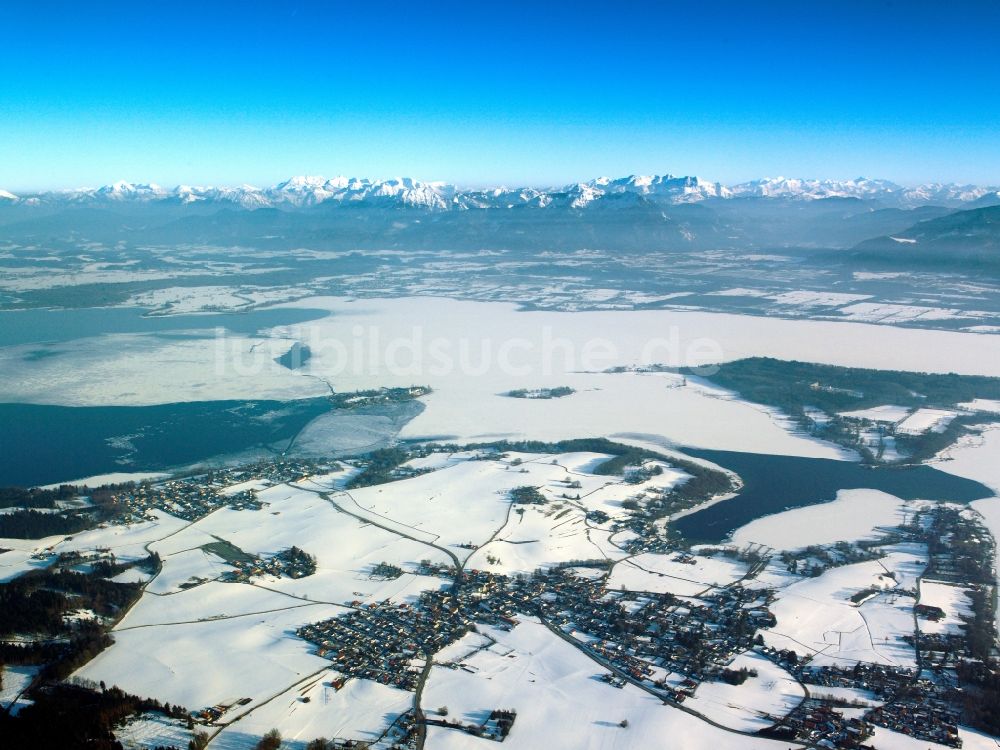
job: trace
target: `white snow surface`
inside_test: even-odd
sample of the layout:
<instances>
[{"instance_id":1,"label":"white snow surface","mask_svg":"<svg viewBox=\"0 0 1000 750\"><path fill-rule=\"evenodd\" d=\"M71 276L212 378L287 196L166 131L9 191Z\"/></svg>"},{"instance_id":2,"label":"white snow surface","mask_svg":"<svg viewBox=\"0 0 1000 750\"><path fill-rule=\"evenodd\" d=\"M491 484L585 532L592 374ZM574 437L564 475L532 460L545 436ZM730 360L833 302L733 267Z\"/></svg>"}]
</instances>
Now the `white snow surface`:
<instances>
[{"instance_id":1,"label":"white snow surface","mask_svg":"<svg viewBox=\"0 0 1000 750\"><path fill-rule=\"evenodd\" d=\"M800 579L780 590L777 599L770 607L778 623L772 628L762 631L765 642L774 647L794 650L801 655L813 655L812 664L848 665L862 661L906 667L915 665L914 650L902 637L913 632L913 597L893 591L912 589L926 562L925 549L909 545L899 545L883 559L830 568L815 578ZM851 596L870 588L882 591L858 604L851 601Z\"/></svg>"},{"instance_id":2,"label":"white snow surface","mask_svg":"<svg viewBox=\"0 0 1000 750\"><path fill-rule=\"evenodd\" d=\"M870 489L839 490L835 501L798 508L759 518L736 530L731 539L737 545L757 543L779 550L797 549L813 545L826 545L841 541L851 541L878 537L880 528L895 526L902 522L904 501L887 493Z\"/></svg>"},{"instance_id":3,"label":"white snow surface","mask_svg":"<svg viewBox=\"0 0 1000 750\"><path fill-rule=\"evenodd\" d=\"M662 746L663 739L669 737L671 745L689 750L714 750L725 747L784 749L788 744L729 734L679 710L663 705L662 701L630 685L617 689L594 678L606 671L532 618L525 617L511 632L482 628L497 644L477 652L462 661L471 671L434 666L427 683L422 702L430 710L446 705L450 717L467 723L483 721L493 708L506 707L517 710L517 719L503 744L504 748L531 750L538 748L569 748L584 750ZM428 747L444 750L491 749L496 743L452 729L428 727ZM765 701L771 702L772 696L757 695ZM627 729L618 725L627 719Z\"/></svg>"},{"instance_id":4,"label":"white snow surface","mask_svg":"<svg viewBox=\"0 0 1000 750\"><path fill-rule=\"evenodd\" d=\"M731 583L742 577L748 571L745 564L721 555L710 557L695 554L690 562L681 562L676 554L667 555L651 553L644 553L622 561L615 565L608 583L608 588L634 591L665 592L683 596L693 596L719 586Z\"/></svg>"},{"instance_id":5,"label":"white snow surface","mask_svg":"<svg viewBox=\"0 0 1000 750\"><path fill-rule=\"evenodd\" d=\"M965 410L983 412L994 414L1000 414L1000 400L979 399L975 399L969 402L958 404L958 408Z\"/></svg>"},{"instance_id":6,"label":"white snow surface","mask_svg":"<svg viewBox=\"0 0 1000 750\"><path fill-rule=\"evenodd\" d=\"M739 655L727 667L734 670L745 669L758 672L754 677L752 673L742 685L734 686L722 681L701 683L692 697L685 701L685 705L726 726L735 729L752 732L772 726L774 722L771 717L784 716L797 706L806 695L801 685L785 670L759 654L749 651Z\"/></svg>"},{"instance_id":7,"label":"white snow surface","mask_svg":"<svg viewBox=\"0 0 1000 750\"><path fill-rule=\"evenodd\" d=\"M897 433L908 435L919 435L929 432L943 432L957 415L956 411L927 408L920 408L897 425Z\"/></svg>"},{"instance_id":8,"label":"white snow surface","mask_svg":"<svg viewBox=\"0 0 1000 750\"><path fill-rule=\"evenodd\" d=\"M919 623L920 631L934 633L947 633L960 635L964 624L963 616L972 616L971 601L967 592L963 587L937 581L923 580L920 587L920 604L939 607L945 612L945 616L936 622L922 617Z\"/></svg>"},{"instance_id":9,"label":"white snow surface","mask_svg":"<svg viewBox=\"0 0 1000 750\"><path fill-rule=\"evenodd\" d=\"M884 405L865 409L841 412L840 416L848 418L879 423L888 423L895 424L907 418L910 414L912 410L907 407L895 405Z\"/></svg>"}]
</instances>

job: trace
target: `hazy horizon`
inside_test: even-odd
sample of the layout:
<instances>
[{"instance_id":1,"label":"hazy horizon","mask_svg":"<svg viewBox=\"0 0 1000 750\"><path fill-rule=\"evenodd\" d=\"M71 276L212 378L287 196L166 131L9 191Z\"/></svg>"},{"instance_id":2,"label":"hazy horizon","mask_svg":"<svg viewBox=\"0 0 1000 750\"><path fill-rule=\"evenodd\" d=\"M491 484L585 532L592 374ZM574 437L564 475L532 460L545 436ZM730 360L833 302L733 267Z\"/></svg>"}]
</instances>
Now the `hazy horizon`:
<instances>
[{"instance_id":1,"label":"hazy horizon","mask_svg":"<svg viewBox=\"0 0 1000 750\"><path fill-rule=\"evenodd\" d=\"M352 174L336 173L323 174L313 171L290 174L271 181L201 182L190 180L173 183L144 178L130 179L120 178L101 183L56 186L44 188L15 189L0 184L0 188L19 196L37 194L95 190L124 182L136 186L144 185L155 186L168 191L185 186L202 188L215 187L235 188L244 186L264 190L298 178L311 178L334 180L339 178L369 180L373 182L407 179L430 185L447 185L463 191L497 188L551 190L607 178L614 180L632 177L655 177L694 178L728 187L760 180L792 180L830 182L843 182L859 180L879 180L893 183L904 189L910 189L930 184L952 184L962 186L992 187L1000 183L1000 177L992 181L980 182L941 180L932 179L918 182L906 182L875 174L824 176L788 174L761 174L742 180L723 180L701 173L684 173L670 170L598 174L562 182L545 183L541 182L523 183L481 181L474 183L455 183L448 180L409 174L375 175L367 173Z\"/></svg>"}]
</instances>

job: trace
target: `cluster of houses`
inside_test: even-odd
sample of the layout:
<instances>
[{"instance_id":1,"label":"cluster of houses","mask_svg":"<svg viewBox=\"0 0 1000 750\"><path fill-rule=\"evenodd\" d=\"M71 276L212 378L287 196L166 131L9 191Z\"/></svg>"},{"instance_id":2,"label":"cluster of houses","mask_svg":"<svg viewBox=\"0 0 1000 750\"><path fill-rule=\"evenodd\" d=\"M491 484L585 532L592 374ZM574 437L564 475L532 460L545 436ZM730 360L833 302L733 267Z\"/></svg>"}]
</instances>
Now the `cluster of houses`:
<instances>
[{"instance_id":1,"label":"cluster of houses","mask_svg":"<svg viewBox=\"0 0 1000 750\"><path fill-rule=\"evenodd\" d=\"M853 716L847 717L825 700L808 698L803 701L785 717L776 717L776 725L762 733L775 738L804 741L815 747L848 749L868 747L864 743L873 733L873 726L862 717Z\"/></svg>"},{"instance_id":2,"label":"cluster of houses","mask_svg":"<svg viewBox=\"0 0 1000 750\"><path fill-rule=\"evenodd\" d=\"M270 557L266 558L251 556L246 560L236 558L227 562L235 568L223 575L221 580L229 582L247 582L254 578L267 576L286 577L297 579L306 577L315 573L316 569L316 560L314 556L294 546L288 549L283 550Z\"/></svg>"},{"instance_id":3,"label":"cluster of houses","mask_svg":"<svg viewBox=\"0 0 1000 750\"><path fill-rule=\"evenodd\" d=\"M53 569L58 568L66 570L81 570L100 562L115 563L116 557L109 547L96 547L91 550L72 550L55 553L47 549L34 552L31 556L32 559L41 560L52 560L51 565Z\"/></svg>"},{"instance_id":4,"label":"cluster of houses","mask_svg":"<svg viewBox=\"0 0 1000 750\"><path fill-rule=\"evenodd\" d=\"M539 614L548 624L581 641L581 646L622 675L659 690L665 699L680 703L704 679L719 679L730 662L739 653L753 647L755 630L775 622L767 608L768 594L736 586L717 589L696 601L682 601L669 594L638 593L606 590L603 579L583 577L563 568L552 568L527 577L510 578L479 570L465 571L450 588L424 592L416 605L383 603L362 606L348 614L299 629L299 636L317 645L319 655L331 660L340 673L415 691L424 659L466 634L477 621L508 629L517 624L517 613ZM669 686L664 678L671 673L678 678Z\"/></svg>"},{"instance_id":5,"label":"cluster of houses","mask_svg":"<svg viewBox=\"0 0 1000 750\"><path fill-rule=\"evenodd\" d=\"M450 588L424 592L415 606L383 603L361 607L348 615L301 628L299 635L314 643L341 673L415 690L425 658L461 637L480 621L509 629L515 625L518 613L533 613L580 645L613 671L601 678L617 688L631 680L659 693L665 702L682 703L703 681L724 679L726 669L736 655L752 649L781 666L809 688L812 696L786 717L774 716L775 725L763 733L831 748L861 748L879 725L921 740L959 747L955 690L940 678L926 679L910 669L864 663L849 667L813 666L790 651L779 651L763 644L756 632L775 623L768 608L773 592L746 588L738 583L715 589L695 599L680 599L669 594L607 590L603 577L582 576L570 568L556 567L513 578L475 570L463 572ZM861 704L864 710L843 710L850 705L823 697L822 687L849 688L874 699ZM424 721L502 740L500 723L493 729L429 718ZM428 566L427 572L446 575L449 571Z\"/></svg>"},{"instance_id":6,"label":"cluster of houses","mask_svg":"<svg viewBox=\"0 0 1000 750\"><path fill-rule=\"evenodd\" d=\"M331 394L330 399L336 408L347 409L352 409L396 403L411 400L429 394L432 389L428 386L413 386L409 387L384 388Z\"/></svg>"},{"instance_id":7,"label":"cluster of houses","mask_svg":"<svg viewBox=\"0 0 1000 750\"><path fill-rule=\"evenodd\" d=\"M456 720L451 720L444 718L425 718L423 724L459 730L471 735L482 738L502 742L510 732L516 718L516 712L512 709L494 709L483 723L466 723Z\"/></svg>"},{"instance_id":8,"label":"cluster of houses","mask_svg":"<svg viewBox=\"0 0 1000 750\"><path fill-rule=\"evenodd\" d=\"M684 547L667 535L667 526L665 519L673 513L691 506L691 501L680 497L669 488L649 487L647 486L623 502L623 508L629 511L627 516L617 519L612 523L611 530L615 532L633 532L619 545L631 554L653 553L664 554L683 551ZM645 470L636 473L629 469L625 476L627 482L634 484L643 482L650 478L653 474ZM658 468L660 464L652 464Z\"/></svg>"},{"instance_id":9,"label":"cluster of houses","mask_svg":"<svg viewBox=\"0 0 1000 750\"><path fill-rule=\"evenodd\" d=\"M113 500L125 509L118 517L120 523L133 523L152 518L152 511L159 510L189 521L197 520L218 508L229 504L235 507L259 507L255 499L249 491L242 496L223 496L214 488L200 481L184 480L174 480L155 485L143 484L115 495Z\"/></svg>"},{"instance_id":10,"label":"cluster of houses","mask_svg":"<svg viewBox=\"0 0 1000 750\"><path fill-rule=\"evenodd\" d=\"M785 565L787 570L793 574L812 577L817 577L830 568L879 559L885 555L880 546L902 540L902 536L885 534L876 542L869 541L851 542L838 542L834 545L820 546L808 546L800 549L783 551L780 555L780 559Z\"/></svg>"},{"instance_id":11,"label":"cluster of houses","mask_svg":"<svg viewBox=\"0 0 1000 750\"><path fill-rule=\"evenodd\" d=\"M310 475L335 470L336 464L329 462L324 464L303 460L282 460L262 462L238 467L219 469L203 475L157 483L143 483L115 494L112 500L123 510L117 519L117 523L134 523L151 518L152 511L159 510L189 521L194 521L221 507L228 507L238 510L259 510L263 505L257 497L257 491L265 487L301 479Z\"/></svg>"},{"instance_id":12,"label":"cluster of houses","mask_svg":"<svg viewBox=\"0 0 1000 750\"><path fill-rule=\"evenodd\" d=\"M415 605L385 603L363 606L344 616L302 628L298 634L310 641L347 677L361 677L415 691L426 659L482 622L507 629L516 625L519 613L534 614L611 670L601 679L618 688L631 681L657 693L668 703L682 703L704 681L724 679L735 656L751 649L781 666L808 688L811 696L787 716L773 716L774 725L762 734L828 748L864 748L876 725L922 740L959 748L957 725L961 701L953 670L947 669L941 652L962 653L962 635L922 635L916 639L924 671L867 663L841 667L814 666L793 652L767 647L757 632L776 623L769 609L774 591L744 587L740 582L715 588L694 598L661 593L608 590L605 577L579 574L586 561L510 578L477 569L459 573L450 587L424 592ZM977 539L978 528L947 508L934 508L881 540L928 542L928 535L939 536L941 551L929 550L930 566L945 577L953 568L957 577L968 564L961 558L964 541ZM867 544L812 549L797 561L824 569L874 554ZM487 732L502 740L501 721L494 729L435 719L420 720L474 733ZM858 702L823 695L823 687L856 690ZM454 576L453 569L422 562L421 573L448 578ZM750 572L768 560L767 550L756 550ZM674 547L675 562L694 562L688 553ZM975 555L991 557L989 545Z\"/></svg>"},{"instance_id":13,"label":"cluster of houses","mask_svg":"<svg viewBox=\"0 0 1000 750\"><path fill-rule=\"evenodd\" d=\"M916 690L905 692L885 704L870 711L865 718L872 723L889 728L922 741L932 742L953 747L962 747L962 741L958 734L958 724L960 712L952 701L930 680L920 679L916 686Z\"/></svg>"},{"instance_id":14,"label":"cluster of houses","mask_svg":"<svg viewBox=\"0 0 1000 750\"><path fill-rule=\"evenodd\" d=\"M912 645L918 650L920 662L929 668L939 673L946 668L954 668L962 660L970 656L967 640L964 634L952 632L932 633L920 632L918 636L908 635L904 636L903 640Z\"/></svg>"},{"instance_id":15,"label":"cluster of houses","mask_svg":"<svg viewBox=\"0 0 1000 750\"><path fill-rule=\"evenodd\" d=\"M615 520L610 527L614 533L625 531L632 532L620 542L619 546L630 554L634 555L648 553L668 554L680 550L679 545L664 534L665 526L661 518L668 512L664 510L669 502L664 493L640 493L622 504L630 512L627 517Z\"/></svg>"},{"instance_id":16,"label":"cluster of houses","mask_svg":"<svg viewBox=\"0 0 1000 750\"><path fill-rule=\"evenodd\" d=\"M252 702L252 698L246 697L230 703L222 703L211 706L198 711L192 712L191 717L194 721L205 724L212 724L217 722L233 708L244 706Z\"/></svg>"},{"instance_id":17,"label":"cluster of houses","mask_svg":"<svg viewBox=\"0 0 1000 750\"><path fill-rule=\"evenodd\" d=\"M332 661L335 668L346 676L366 679L410 691L416 690L423 662L430 655L463 636L472 625L469 621L453 612L428 611L405 604L382 602L360 607L346 615L302 627L296 632L300 637L317 645L317 654Z\"/></svg>"},{"instance_id":18,"label":"cluster of houses","mask_svg":"<svg viewBox=\"0 0 1000 750\"><path fill-rule=\"evenodd\" d=\"M692 692L700 680L718 677L737 654L753 647L755 630L775 622L767 607L768 595L738 586L717 589L696 600L682 601L670 594L608 591L602 579L582 578L564 570L554 569L534 575L532 582L537 590L530 593L523 604L536 603L535 607L546 621L571 635L587 642L586 648L618 670L636 680L649 682L667 691L667 697L681 702L684 692ZM654 675L672 673L694 681L687 691L668 688Z\"/></svg>"},{"instance_id":19,"label":"cluster of houses","mask_svg":"<svg viewBox=\"0 0 1000 750\"><path fill-rule=\"evenodd\" d=\"M879 705L868 710L860 719L864 725L883 726L921 741L943 744L952 747L962 747L957 728L959 717L957 685L945 674L936 674L931 678L913 669L870 663L859 663L849 667L817 666L802 663L792 654L764 647L759 650L783 666L805 685L814 696L822 696L822 687L843 688L859 691L859 695L871 695ZM858 727L857 723L841 718L837 728L822 735L834 742L834 746L849 748L858 746L859 735L854 730L848 731L846 727ZM822 724L817 728L795 723L801 712L794 712L782 726L796 726L810 733L798 734L799 739L810 739L811 733L824 728ZM841 714L828 704L827 721L834 721L833 714Z\"/></svg>"}]
</instances>

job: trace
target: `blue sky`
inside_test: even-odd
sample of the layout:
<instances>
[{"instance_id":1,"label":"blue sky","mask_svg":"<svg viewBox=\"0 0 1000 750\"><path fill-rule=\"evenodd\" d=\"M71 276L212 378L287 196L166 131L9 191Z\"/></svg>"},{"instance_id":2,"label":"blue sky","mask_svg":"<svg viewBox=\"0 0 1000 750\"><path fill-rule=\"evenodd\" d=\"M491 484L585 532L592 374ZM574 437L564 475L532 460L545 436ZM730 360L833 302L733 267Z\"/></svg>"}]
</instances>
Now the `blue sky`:
<instances>
[{"instance_id":1,"label":"blue sky","mask_svg":"<svg viewBox=\"0 0 1000 750\"><path fill-rule=\"evenodd\" d=\"M19 190L96 185L119 179L175 184L271 184L294 174L419 177L468 184L559 184L606 174L652 173L695 174L727 183L767 175L843 178L865 175L911 183L935 180L1000 184L1000 3L963 1L745 2L422 2L79 2L0 3L0 47L5 61L0 83L0 187Z\"/></svg>"}]
</instances>

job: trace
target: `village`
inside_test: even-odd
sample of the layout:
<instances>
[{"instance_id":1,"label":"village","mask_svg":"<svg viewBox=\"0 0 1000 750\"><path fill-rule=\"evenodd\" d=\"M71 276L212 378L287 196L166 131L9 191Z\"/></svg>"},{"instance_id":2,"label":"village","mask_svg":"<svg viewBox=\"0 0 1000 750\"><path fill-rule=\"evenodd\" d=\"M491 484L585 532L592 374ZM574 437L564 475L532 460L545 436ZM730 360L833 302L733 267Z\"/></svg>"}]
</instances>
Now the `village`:
<instances>
[{"instance_id":1,"label":"village","mask_svg":"<svg viewBox=\"0 0 1000 750\"><path fill-rule=\"evenodd\" d=\"M641 504L622 500L624 514L612 516L601 510L587 510L586 521L627 533L622 548L629 556L650 555L663 560L682 576L712 558L736 571L730 580L684 595L610 583L616 562L606 558L570 560L517 575L426 560L408 564L373 562L364 572L371 580L392 581L413 574L441 582L406 599L344 600L348 612L294 628L295 635L313 645L312 653L330 662L329 690L340 692L353 679L419 695L432 666L473 672L462 660L438 657L446 647L489 628L510 632L531 618L593 661L597 679L613 688L637 687L666 705L697 712L702 688L724 682L739 689L749 674L733 664L751 654L770 663L800 686L805 696L782 710L760 714L766 725L752 732L762 737L832 748L864 748L878 727L943 746L962 747L959 729L965 688L956 673L967 659L983 658L975 643L983 621L992 622L992 608L965 626L964 632L921 629L900 636L916 654L917 668L859 661L845 666L812 663L812 655L770 645L761 635L777 624L772 609L780 592L756 579L766 570L783 570L794 578L815 578L844 567L881 559L887 545L908 545L924 550L923 580L984 588L992 581L992 545L988 532L955 505L927 505L904 516L901 525L882 529L878 538L776 551L762 544L691 545L667 532L656 502L671 502L667 494L638 485L657 475L655 462L624 468L621 483L646 494ZM370 470L373 483L418 477L431 469L407 462L443 449L424 446L389 456L378 454L344 463L274 460L169 481L116 489L114 499L127 519L143 518L157 509L186 520L197 520L218 509L267 510L268 488L326 474L355 478ZM275 552L250 554L217 536L200 547L231 567L217 581L259 585L268 579L301 579L317 572L315 555L293 544ZM426 727L438 727L502 742L515 722L519 706L488 706L490 719L473 722L418 707L397 717L390 728L400 747L412 747ZM44 554L62 568L94 567L111 574L123 569L109 549ZM550 500L536 487L525 484L504 491L513 515L544 508ZM947 615L941 607L919 602L913 590L898 586L893 596L912 599L911 610L917 622L937 623ZM241 702L202 708L194 718L204 725L223 726ZM582 482L556 478L547 493L578 493ZM849 598L857 606L881 590L862 588ZM128 564L156 571L160 560L152 557ZM492 451L467 460L494 460L504 454ZM478 544L455 542L455 548L476 551ZM336 747L357 747L345 738ZM519 458L509 464L524 469Z\"/></svg>"},{"instance_id":2,"label":"village","mask_svg":"<svg viewBox=\"0 0 1000 750\"><path fill-rule=\"evenodd\" d=\"M960 692L954 679L939 671L931 679L911 669L861 663L849 668L813 667L790 652L765 646L756 631L775 622L767 607L773 593L736 585L719 588L694 602L669 595L607 590L603 578L586 575L586 569L556 567L527 577L511 578L474 570L463 573L450 588L424 593L416 605L382 603L363 607L348 615L301 628L297 635L317 644L318 654L331 660L340 677L336 684L339 688L348 677L371 679L415 692L434 654L484 623L509 631L526 615L538 617L546 626L577 645L607 670L600 679L617 688L630 682L656 694L667 704L679 705L695 694L702 682L741 679L727 667L737 655L751 650L781 667L808 689L808 696L788 716L772 715L773 727L761 731L762 736L814 743L823 747L861 748L876 726L884 726L909 736L954 747L962 746L957 732ZM823 688L840 688L874 695L878 704L858 714L849 702L825 696Z\"/></svg>"},{"instance_id":3,"label":"village","mask_svg":"<svg viewBox=\"0 0 1000 750\"><path fill-rule=\"evenodd\" d=\"M769 716L772 725L760 735L836 748L861 748L878 725L921 740L960 748L958 725L962 695L954 670L961 657L970 653L965 635L922 633L905 636L929 671L862 663L849 667L816 666L792 652L765 645L758 632L776 623L769 609L775 592L766 587L744 586L769 564L775 551L753 544L741 549L723 547L714 551L740 561L747 569L742 579L704 591L696 597L608 588L608 561L581 561L539 569L530 575L508 576L476 569L460 570L422 560L417 573L452 581L440 589L422 592L414 603L352 601L350 613L301 627L295 634L316 645L316 654L329 660L336 675L329 684L338 691L351 679L367 680L411 692L419 691L436 653L484 624L510 631L526 616L535 617L602 667L601 679L616 688L631 683L678 707L693 697L703 683L746 679L728 666L741 654L753 652L786 670L808 692L788 714ZM989 538L961 514L941 507L909 517L901 527L886 530L880 540L807 547L776 558L794 575L818 576L828 569L878 558L887 543L947 541L930 546L927 574L948 581L988 580L992 570L983 554L973 554L967 543ZM258 489L339 468L334 464L277 460L154 485L143 485L115 496L133 518L157 509L194 520L220 507L259 508ZM657 504L669 503L670 497L647 493L644 504L612 522L612 528L636 532L625 544L630 554L652 553L668 555L678 564L696 564L683 541L664 533ZM315 559L295 546L268 557L242 556L220 541L218 553L234 568L220 580L246 582L265 576L305 577L315 572ZM422 713L411 720L414 726L434 724L502 741L516 713L486 727ZM860 691L877 699L862 711L849 702L824 694L824 687ZM512 489L508 495L514 509L547 502L535 488L524 486ZM372 567L371 576L391 580L405 573L401 567L384 562ZM655 465L626 469L623 481L637 485L651 476ZM425 472L400 465L397 458L388 470L393 480ZM941 615L932 606L914 604L914 613L932 621ZM587 519L601 524L612 520L602 511L592 511ZM377 461L356 461L358 470L380 466ZM209 709L201 719L214 721Z\"/></svg>"},{"instance_id":4,"label":"village","mask_svg":"<svg viewBox=\"0 0 1000 750\"><path fill-rule=\"evenodd\" d=\"M334 471L338 465L333 462L319 462L284 458L279 460L263 461L248 465L219 468L207 473L160 482L144 482L115 492L111 499L118 509L114 523L125 524L152 519L151 511L159 510L189 521L194 521L220 508L227 507L237 510L258 510L262 507L256 493L263 488L301 479L312 474Z\"/></svg>"}]
</instances>

